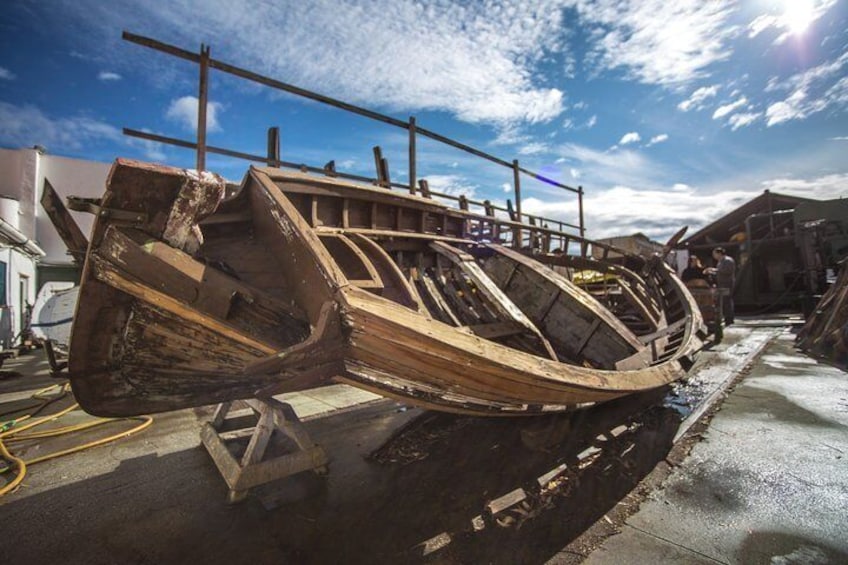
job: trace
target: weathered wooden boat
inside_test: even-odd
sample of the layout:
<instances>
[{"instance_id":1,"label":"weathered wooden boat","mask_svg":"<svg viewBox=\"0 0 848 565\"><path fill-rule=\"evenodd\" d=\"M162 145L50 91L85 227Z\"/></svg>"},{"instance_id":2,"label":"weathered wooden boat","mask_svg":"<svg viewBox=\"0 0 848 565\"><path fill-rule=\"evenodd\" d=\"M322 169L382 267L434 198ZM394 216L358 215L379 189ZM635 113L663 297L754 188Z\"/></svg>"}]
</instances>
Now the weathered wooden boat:
<instances>
[{"instance_id":1,"label":"weathered wooden boat","mask_svg":"<svg viewBox=\"0 0 848 565\"><path fill-rule=\"evenodd\" d=\"M549 253L551 230L449 207L427 198L276 168L251 168L240 187L230 189L215 175L118 159L111 172L103 199L90 207L98 214L86 255L70 348L70 380L79 403L91 414L125 416L282 393L340 381L427 408L480 415L524 415L567 409L665 385L681 377L701 343L702 319L686 288L658 256L650 261L627 256L627 267L585 255L592 242L571 236L566 242L581 247L581 254ZM600 283L574 283L585 270L603 274ZM504 246L507 239L527 245Z\"/></svg>"}]
</instances>

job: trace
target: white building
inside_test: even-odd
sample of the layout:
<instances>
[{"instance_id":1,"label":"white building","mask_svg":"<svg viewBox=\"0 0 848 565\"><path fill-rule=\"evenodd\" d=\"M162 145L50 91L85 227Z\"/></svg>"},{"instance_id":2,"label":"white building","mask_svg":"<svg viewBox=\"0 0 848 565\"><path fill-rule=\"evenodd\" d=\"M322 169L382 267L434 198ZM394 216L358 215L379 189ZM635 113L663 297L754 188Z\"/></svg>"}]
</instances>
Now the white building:
<instances>
[{"instance_id":1,"label":"white building","mask_svg":"<svg viewBox=\"0 0 848 565\"><path fill-rule=\"evenodd\" d=\"M40 204L45 178L49 181L63 200L69 195L98 198L103 195L110 164L49 155L40 148L14 150L0 149L0 348L10 348L20 334L28 305L34 304L38 289L47 281L79 281L79 272L61 239ZM71 212L84 234L89 235L94 219L93 215Z\"/></svg>"}]
</instances>

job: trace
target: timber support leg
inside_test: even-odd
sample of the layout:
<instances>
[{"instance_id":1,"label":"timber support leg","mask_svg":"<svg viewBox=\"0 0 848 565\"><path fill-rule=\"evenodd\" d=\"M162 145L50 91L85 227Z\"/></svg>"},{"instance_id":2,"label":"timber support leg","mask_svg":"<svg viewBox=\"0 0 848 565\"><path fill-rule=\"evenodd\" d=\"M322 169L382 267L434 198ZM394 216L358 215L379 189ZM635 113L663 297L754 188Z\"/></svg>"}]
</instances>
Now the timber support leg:
<instances>
[{"instance_id":1,"label":"timber support leg","mask_svg":"<svg viewBox=\"0 0 848 565\"><path fill-rule=\"evenodd\" d=\"M271 398L239 401L249 406L247 410L232 410L234 402L227 402L219 405L211 422L206 422L201 431L201 439L229 488L228 501L233 504L244 499L250 488L287 477L303 471L311 470L321 474L325 473L328 460L323 448L314 443L290 405ZM295 448L287 453L266 457L268 446L275 432L282 434L294 444ZM250 415L258 419L253 426L223 432L226 422ZM250 438L246 449L239 459L227 444L246 437Z\"/></svg>"}]
</instances>

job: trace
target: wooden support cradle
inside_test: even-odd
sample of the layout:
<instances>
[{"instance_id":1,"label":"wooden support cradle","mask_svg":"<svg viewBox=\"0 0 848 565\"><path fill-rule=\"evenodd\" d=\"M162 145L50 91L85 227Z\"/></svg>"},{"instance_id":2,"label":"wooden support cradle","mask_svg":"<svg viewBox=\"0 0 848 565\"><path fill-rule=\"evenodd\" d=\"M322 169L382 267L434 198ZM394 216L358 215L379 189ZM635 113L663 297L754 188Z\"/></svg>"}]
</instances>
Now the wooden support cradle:
<instances>
[{"instance_id":1,"label":"wooden support cradle","mask_svg":"<svg viewBox=\"0 0 848 565\"><path fill-rule=\"evenodd\" d=\"M244 500L250 488L288 477L300 472L311 470L319 474L326 473L327 457L323 448L314 443L291 406L272 398L242 400L258 420L254 426L230 431L222 431L226 421L235 419L243 415L243 411L231 411L235 402L226 402L218 405L212 421L205 423L201 431L201 439L229 488L228 502L235 503ZM274 431L280 432L296 445L295 451L265 459L266 452ZM240 460L234 456L226 442L250 436L250 442Z\"/></svg>"}]
</instances>

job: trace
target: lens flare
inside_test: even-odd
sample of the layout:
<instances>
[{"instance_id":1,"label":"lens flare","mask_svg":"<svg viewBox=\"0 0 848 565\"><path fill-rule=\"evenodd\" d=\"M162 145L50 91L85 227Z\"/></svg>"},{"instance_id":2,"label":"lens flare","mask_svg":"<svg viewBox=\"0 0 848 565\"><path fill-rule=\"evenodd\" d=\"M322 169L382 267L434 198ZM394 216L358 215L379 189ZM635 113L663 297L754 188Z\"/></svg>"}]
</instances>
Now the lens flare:
<instances>
[{"instance_id":1,"label":"lens flare","mask_svg":"<svg viewBox=\"0 0 848 565\"><path fill-rule=\"evenodd\" d=\"M805 32L815 17L815 6L813 0L785 0L783 18L784 24L789 31L794 34L799 35Z\"/></svg>"}]
</instances>

